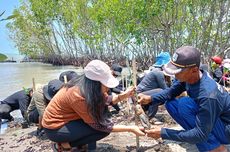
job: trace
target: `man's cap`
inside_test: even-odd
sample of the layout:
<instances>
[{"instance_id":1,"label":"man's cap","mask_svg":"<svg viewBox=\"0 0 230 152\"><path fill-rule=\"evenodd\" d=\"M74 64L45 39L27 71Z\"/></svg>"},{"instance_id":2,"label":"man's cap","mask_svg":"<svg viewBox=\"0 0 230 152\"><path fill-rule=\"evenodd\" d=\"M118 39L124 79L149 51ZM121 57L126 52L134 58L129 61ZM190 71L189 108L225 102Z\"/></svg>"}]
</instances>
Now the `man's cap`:
<instances>
[{"instance_id":1,"label":"man's cap","mask_svg":"<svg viewBox=\"0 0 230 152\"><path fill-rule=\"evenodd\" d=\"M156 60L155 64L152 65L155 67L161 67L166 64L170 61L170 56L169 52L161 52L156 58Z\"/></svg>"},{"instance_id":2,"label":"man's cap","mask_svg":"<svg viewBox=\"0 0 230 152\"><path fill-rule=\"evenodd\" d=\"M122 71L122 67L121 66L117 64L113 64L111 67L111 68L113 71L115 75L120 76Z\"/></svg>"},{"instance_id":3,"label":"man's cap","mask_svg":"<svg viewBox=\"0 0 230 152\"><path fill-rule=\"evenodd\" d=\"M66 76L67 80L67 82L74 78L78 77L79 75L74 71L65 71L61 73L59 77L59 80L63 82L64 82L64 76Z\"/></svg>"},{"instance_id":4,"label":"man's cap","mask_svg":"<svg viewBox=\"0 0 230 152\"><path fill-rule=\"evenodd\" d=\"M218 56L213 56L215 57L211 57L211 60L217 64L221 65L222 61L222 58Z\"/></svg>"},{"instance_id":5,"label":"man's cap","mask_svg":"<svg viewBox=\"0 0 230 152\"><path fill-rule=\"evenodd\" d=\"M119 82L112 74L112 72L110 68L107 64L100 60L92 60L92 61L88 63L84 69L84 73L87 78L92 80L101 82L104 85L109 88L115 88L119 83Z\"/></svg>"},{"instance_id":6,"label":"man's cap","mask_svg":"<svg viewBox=\"0 0 230 152\"><path fill-rule=\"evenodd\" d=\"M178 48L174 54L171 60L168 64L164 65L163 68L164 72L169 75L174 75L180 72L185 68L196 66L199 67L200 65L200 61L201 55L199 51L195 48L191 46L183 46L179 48Z\"/></svg>"},{"instance_id":7,"label":"man's cap","mask_svg":"<svg viewBox=\"0 0 230 152\"><path fill-rule=\"evenodd\" d=\"M50 81L49 82L47 86L46 84L43 88L43 93L46 99L50 101L53 97L60 89L63 85L63 82L57 79L55 79Z\"/></svg>"}]
</instances>

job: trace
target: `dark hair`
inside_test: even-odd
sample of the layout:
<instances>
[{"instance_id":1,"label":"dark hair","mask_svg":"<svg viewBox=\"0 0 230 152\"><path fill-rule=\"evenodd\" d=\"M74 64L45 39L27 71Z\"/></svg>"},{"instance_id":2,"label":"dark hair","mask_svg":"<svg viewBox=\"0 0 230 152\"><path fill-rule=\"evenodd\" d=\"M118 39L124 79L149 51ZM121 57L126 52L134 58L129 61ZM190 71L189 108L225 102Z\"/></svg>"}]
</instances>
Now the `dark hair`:
<instances>
[{"instance_id":1,"label":"dark hair","mask_svg":"<svg viewBox=\"0 0 230 152\"><path fill-rule=\"evenodd\" d=\"M102 86L100 82L89 79L83 74L77 78L74 78L67 83L64 87L70 88L71 87L76 86L80 88L81 95L84 97L87 105L89 114L90 114L97 123L104 124L105 122L104 112L105 106L105 99L103 94L101 91L101 86Z\"/></svg>"},{"instance_id":2,"label":"dark hair","mask_svg":"<svg viewBox=\"0 0 230 152\"><path fill-rule=\"evenodd\" d=\"M64 82L64 76L66 76L67 80L67 82L74 78L74 77L78 77L79 75L74 71L65 71L61 73L59 77L59 80L63 82Z\"/></svg>"}]
</instances>

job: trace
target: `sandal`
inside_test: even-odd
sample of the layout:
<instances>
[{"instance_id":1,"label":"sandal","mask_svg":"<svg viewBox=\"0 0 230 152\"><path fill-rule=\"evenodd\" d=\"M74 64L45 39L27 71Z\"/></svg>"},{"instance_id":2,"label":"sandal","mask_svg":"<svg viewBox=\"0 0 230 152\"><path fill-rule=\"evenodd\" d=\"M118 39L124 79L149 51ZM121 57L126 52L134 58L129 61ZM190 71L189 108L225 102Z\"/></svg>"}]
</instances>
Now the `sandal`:
<instances>
[{"instance_id":1,"label":"sandal","mask_svg":"<svg viewBox=\"0 0 230 152\"><path fill-rule=\"evenodd\" d=\"M87 152L87 147L88 149L87 145L80 145L82 146L72 147L72 148L71 152Z\"/></svg>"},{"instance_id":2,"label":"sandal","mask_svg":"<svg viewBox=\"0 0 230 152\"><path fill-rule=\"evenodd\" d=\"M80 145L82 146L77 146L77 150L80 152L86 152L88 147L86 146L88 145Z\"/></svg>"},{"instance_id":3,"label":"sandal","mask_svg":"<svg viewBox=\"0 0 230 152\"><path fill-rule=\"evenodd\" d=\"M66 151L71 152L72 148L66 148L62 147L61 143L54 143L53 145L52 143L52 148L54 152L66 152L64 151L68 152Z\"/></svg>"}]
</instances>

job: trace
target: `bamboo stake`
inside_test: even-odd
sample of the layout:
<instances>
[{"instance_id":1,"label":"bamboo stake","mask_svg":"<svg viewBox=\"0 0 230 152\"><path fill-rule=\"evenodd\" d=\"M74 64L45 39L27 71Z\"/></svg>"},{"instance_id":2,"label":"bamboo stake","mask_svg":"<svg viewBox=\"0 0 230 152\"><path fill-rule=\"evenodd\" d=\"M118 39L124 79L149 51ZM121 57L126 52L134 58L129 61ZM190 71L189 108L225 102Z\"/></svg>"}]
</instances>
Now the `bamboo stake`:
<instances>
[{"instance_id":1,"label":"bamboo stake","mask_svg":"<svg viewBox=\"0 0 230 152\"><path fill-rule=\"evenodd\" d=\"M128 85L128 75L125 75L125 79L126 83L125 88L126 90L129 86Z\"/></svg>"},{"instance_id":2,"label":"bamboo stake","mask_svg":"<svg viewBox=\"0 0 230 152\"><path fill-rule=\"evenodd\" d=\"M36 90L35 81L34 77L33 79L32 77L32 83L33 87L32 85L33 92Z\"/></svg>"},{"instance_id":3,"label":"bamboo stake","mask_svg":"<svg viewBox=\"0 0 230 152\"><path fill-rule=\"evenodd\" d=\"M67 77L68 76L64 75L64 82L65 84L69 81L67 81Z\"/></svg>"},{"instance_id":4,"label":"bamboo stake","mask_svg":"<svg viewBox=\"0 0 230 152\"><path fill-rule=\"evenodd\" d=\"M135 88L137 83L136 80L137 82L136 77L136 72L137 74L136 68L136 64L135 57L132 61L132 66L133 70L132 68L133 72L133 84ZM138 151L140 146L139 140L139 136L136 135L136 151ZM136 110L134 110L135 112L135 125L138 125L138 116ZM134 106L135 108L137 103L136 101L137 100L133 100ZM135 95L136 97L136 94Z\"/></svg>"},{"instance_id":5,"label":"bamboo stake","mask_svg":"<svg viewBox=\"0 0 230 152\"><path fill-rule=\"evenodd\" d=\"M125 75L121 74L122 87L122 91L126 90L124 88L124 76Z\"/></svg>"}]
</instances>

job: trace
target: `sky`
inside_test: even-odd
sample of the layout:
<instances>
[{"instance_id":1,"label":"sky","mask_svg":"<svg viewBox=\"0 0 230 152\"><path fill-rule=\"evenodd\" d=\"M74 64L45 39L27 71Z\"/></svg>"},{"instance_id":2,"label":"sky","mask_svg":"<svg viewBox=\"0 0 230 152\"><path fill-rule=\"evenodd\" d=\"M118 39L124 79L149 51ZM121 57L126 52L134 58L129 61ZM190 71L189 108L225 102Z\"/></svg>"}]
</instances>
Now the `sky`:
<instances>
[{"instance_id":1,"label":"sky","mask_svg":"<svg viewBox=\"0 0 230 152\"><path fill-rule=\"evenodd\" d=\"M7 28L6 29L6 24L10 21L1 21L0 24L0 53L2 53L8 55L18 55L19 53L13 42L9 37L9 32ZM13 10L18 7L20 3L19 0L0 0L0 14L4 11L6 12L0 18L1 19L6 18L11 15L12 15Z\"/></svg>"}]
</instances>

